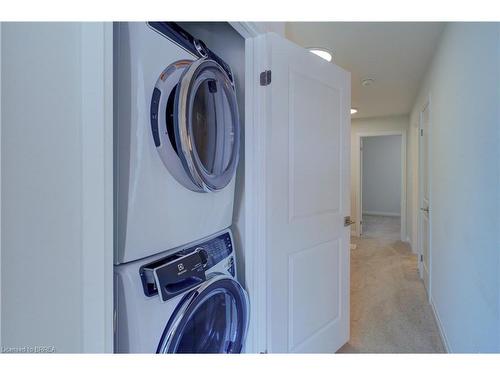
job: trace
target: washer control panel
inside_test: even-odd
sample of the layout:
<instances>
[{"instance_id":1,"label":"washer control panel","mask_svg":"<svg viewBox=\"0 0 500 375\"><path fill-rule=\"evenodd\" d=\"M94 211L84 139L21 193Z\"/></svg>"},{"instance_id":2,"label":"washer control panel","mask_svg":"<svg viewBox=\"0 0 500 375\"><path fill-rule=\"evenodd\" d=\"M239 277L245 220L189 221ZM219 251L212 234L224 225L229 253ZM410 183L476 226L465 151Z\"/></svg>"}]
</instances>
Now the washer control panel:
<instances>
[{"instance_id":1,"label":"washer control panel","mask_svg":"<svg viewBox=\"0 0 500 375\"><path fill-rule=\"evenodd\" d=\"M186 253L190 253L196 250L202 251L206 258L206 263L205 268L208 269L214 266L224 259L229 257L233 250L233 246L230 234L226 232L217 237L207 241L208 242L201 243L184 250Z\"/></svg>"},{"instance_id":2,"label":"washer control panel","mask_svg":"<svg viewBox=\"0 0 500 375\"><path fill-rule=\"evenodd\" d=\"M206 280L206 271L227 258L227 269L234 278L235 274L234 257L230 255L233 253L233 245L230 233L231 232L227 231L214 238L190 246L154 261L141 266L139 271L145 295L150 297L158 294L163 301L168 300L197 286Z\"/></svg>"}]
</instances>

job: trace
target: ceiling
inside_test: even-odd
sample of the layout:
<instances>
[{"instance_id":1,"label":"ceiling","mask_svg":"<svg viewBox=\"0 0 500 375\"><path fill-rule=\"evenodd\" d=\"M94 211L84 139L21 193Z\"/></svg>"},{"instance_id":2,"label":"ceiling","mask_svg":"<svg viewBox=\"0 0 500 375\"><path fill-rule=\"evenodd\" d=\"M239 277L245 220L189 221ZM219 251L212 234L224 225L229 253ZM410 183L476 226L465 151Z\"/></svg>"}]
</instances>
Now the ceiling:
<instances>
[{"instance_id":1,"label":"ceiling","mask_svg":"<svg viewBox=\"0 0 500 375\"><path fill-rule=\"evenodd\" d=\"M286 24L286 35L288 39L304 47L322 47L331 50L336 64L351 72L352 92L352 107L357 108L358 112L353 118L373 117L404 114L409 114L444 25L443 23L415 23L392 22L388 23L364 22L291 22ZM360 82L367 77L375 79L371 86L363 87Z\"/></svg>"}]
</instances>

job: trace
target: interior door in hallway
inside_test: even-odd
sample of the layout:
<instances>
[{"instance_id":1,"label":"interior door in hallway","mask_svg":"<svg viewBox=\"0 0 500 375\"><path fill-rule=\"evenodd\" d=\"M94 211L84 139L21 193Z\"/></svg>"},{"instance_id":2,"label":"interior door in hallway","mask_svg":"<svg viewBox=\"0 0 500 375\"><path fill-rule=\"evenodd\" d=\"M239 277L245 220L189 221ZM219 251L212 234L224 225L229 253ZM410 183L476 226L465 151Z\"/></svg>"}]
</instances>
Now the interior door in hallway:
<instances>
[{"instance_id":1,"label":"interior door in hallway","mask_svg":"<svg viewBox=\"0 0 500 375\"><path fill-rule=\"evenodd\" d=\"M266 97L266 162L267 200L266 210L267 254L267 348L269 352L336 352L349 338L349 242L350 228L344 226L344 217L350 214L349 188L350 178L350 74L337 66L274 34L267 34L263 40L268 59L268 68L272 73L271 83L261 89Z\"/></svg>"},{"instance_id":2,"label":"interior door in hallway","mask_svg":"<svg viewBox=\"0 0 500 375\"><path fill-rule=\"evenodd\" d=\"M420 117L419 157L420 209L419 219L420 227L420 265L421 275L428 294L430 295L430 269L431 265L430 260L430 206L429 171L429 138L430 110L429 103L427 103L421 112Z\"/></svg>"}]
</instances>

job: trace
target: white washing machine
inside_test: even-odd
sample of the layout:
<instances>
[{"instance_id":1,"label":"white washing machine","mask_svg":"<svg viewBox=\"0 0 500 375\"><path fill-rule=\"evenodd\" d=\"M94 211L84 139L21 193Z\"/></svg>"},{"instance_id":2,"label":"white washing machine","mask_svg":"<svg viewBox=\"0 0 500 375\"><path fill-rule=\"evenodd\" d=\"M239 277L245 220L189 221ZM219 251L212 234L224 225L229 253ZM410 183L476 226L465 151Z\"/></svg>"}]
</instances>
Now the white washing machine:
<instances>
[{"instance_id":1,"label":"white washing machine","mask_svg":"<svg viewBox=\"0 0 500 375\"><path fill-rule=\"evenodd\" d=\"M239 154L240 127L233 75L229 66L203 44L174 23L166 22L133 23L117 23L114 27L114 70L115 168L115 238L116 242L115 263L119 264L146 257L214 233L230 226L232 221L235 175Z\"/></svg>"},{"instance_id":2,"label":"white washing machine","mask_svg":"<svg viewBox=\"0 0 500 375\"><path fill-rule=\"evenodd\" d=\"M249 303L247 294L236 278L236 259L230 230L225 230L198 242L195 242L177 249L137 261L115 266L115 352L122 353L240 353L245 342L249 319Z\"/></svg>"}]
</instances>

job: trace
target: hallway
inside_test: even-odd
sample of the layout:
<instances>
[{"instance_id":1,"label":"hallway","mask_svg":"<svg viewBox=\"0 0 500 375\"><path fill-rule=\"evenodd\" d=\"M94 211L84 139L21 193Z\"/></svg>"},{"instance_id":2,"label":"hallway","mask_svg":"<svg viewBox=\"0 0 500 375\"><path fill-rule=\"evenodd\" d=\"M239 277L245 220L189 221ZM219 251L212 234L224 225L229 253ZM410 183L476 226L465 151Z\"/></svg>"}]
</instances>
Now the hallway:
<instances>
[{"instance_id":1,"label":"hallway","mask_svg":"<svg viewBox=\"0 0 500 375\"><path fill-rule=\"evenodd\" d=\"M358 247L351 251L351 326L350 341L340 349L338 353L440 353L444 351L436 324L427 297L426 292L418 274L416 255L412 253L408 245L400 240L400 230L399 217L363 216L364 233L361 238L353 237L352 241Z\"/></svg>"}]
</instances>

